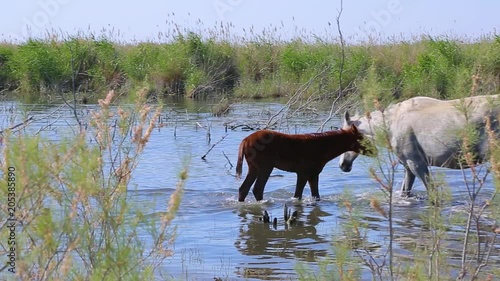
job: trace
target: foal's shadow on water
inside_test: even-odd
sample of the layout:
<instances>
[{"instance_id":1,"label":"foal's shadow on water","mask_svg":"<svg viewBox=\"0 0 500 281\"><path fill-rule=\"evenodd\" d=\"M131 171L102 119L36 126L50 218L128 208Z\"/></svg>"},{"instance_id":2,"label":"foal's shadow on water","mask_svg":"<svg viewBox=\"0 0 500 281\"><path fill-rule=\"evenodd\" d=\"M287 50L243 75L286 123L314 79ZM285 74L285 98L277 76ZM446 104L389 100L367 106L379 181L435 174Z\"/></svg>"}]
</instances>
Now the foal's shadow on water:
<instances>
[{"instance_id":1,"label":"foal's shadow on water","mask_svg":"<svg viewBox=\"0 0 500 281\"><path fill-rule=\"evenodd\" d=\"M315 245L328 243L328 237L323 237L317 234L316 226L323 221L323 218L332 216L332 214L322 211L320 206L308 206L298 205L291 207L292 211L298 211L297 221L293 224L288 224L284 221L282 208L273 209L269 213L271 217L271 223L265 223L260 219L264 211L264 206L248 205L238 209L238 215L240 218L239 235L235 242L235 246L242 254L252 256L276 256L284 258L298 258L305 261L315 261L316 256L326 256L327 252L323 247L316 247ZM273 218L277 218L278 224L272 225Z\"/></svg>"}]
</instances>

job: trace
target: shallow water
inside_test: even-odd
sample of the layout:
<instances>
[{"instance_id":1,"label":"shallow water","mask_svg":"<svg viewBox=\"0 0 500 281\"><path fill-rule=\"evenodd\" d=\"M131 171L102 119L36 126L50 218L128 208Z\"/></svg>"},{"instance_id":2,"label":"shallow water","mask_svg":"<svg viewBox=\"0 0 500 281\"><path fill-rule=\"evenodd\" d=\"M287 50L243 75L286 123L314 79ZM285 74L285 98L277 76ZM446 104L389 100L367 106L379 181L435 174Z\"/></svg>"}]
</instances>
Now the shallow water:
<instances>
[{"instance_id":1,"label":"shallow water","mask_svg":"<svg viewBox=\"0 0 500 281\"><path fill-rule=\"evenodd\" d=\"M251 192L244 203L237 202L237 191L242 181L235 178L234 166L236 162L238 145L243 138L251 133L242 127L231 130L230 126L245 125L252 127L261 127L284 105L277 103L256 102L252 103L233 104L229 115L222 117L214 117L206 110L211 106L204 104L169 104L165 107L161 122L164 126L154 131L129 187L129 200L142 207L151 219L159 218L166 209L168 201L178 180L178 174L184 166L188 166L188 176L180 210L173 224L177 227L177 236L174 246L174 255L161 265L159 275L177 280L212 280L216 277L229 280L295 280L297 276L296 267L300 264L318 273L320 261L335 258L332 242L343 235L342 226L346 221L346 210L343 197L347 190L352 196L352 203L358 211L360 220L367 224L366 239L370 243L369 251L378 259L386 252L389 226L385 218L370 207L370 199L381 194L378 184L369 177L368 168L374 162L369 158L360 156L349 174L340 171L337 158L328 163L320 177L321 202L311 202L309 187L304 190L305 199L301 202L292 199L296 179L295 174L275 170L267 183L264 195L265 201L256 203ZM411 262L414 258L415 250L425 244L430 233L422 217L428 208L425 190L418 180L414 188L416 196L408 199L395 198L394 211L394 231L396 262ZM36 131L43 127L42 135L56 141L70 132L68 128L76 123L69 112L64 106L60 108L34 105L21 105L14 103L3 103L0 107L2 129L17 122L7 118L8 114L22 107L31 109L31 114L38 120L30 124L28 130ZM451 187L453 199L444 209L445 214L452 215L466 212L467 194L461 172L443 169L433 169L443 175ZM281 119L274 128L289 133L316 132L327 115L325 111L312 114L297 114L291 119ZM450 226L445 250L451 263L459 266L464 228L457 226ZM285 204L299 213L297 224L289 226L283 220L283 208ZM264 210L278 219L277 226L263 223L260 219ZM492 264L500 265L499 253L500 249L498 245L492 253ZM395 181L398 187L401 183L403 173L398 165ZM483 195L490 194L493 189L491 177L487 182ZM79 109L83 116L88 116L94 105ZM334 119L327 124L328 129L340 125L340 119ZM370 274L367 269L363 274L363 279L370 279ZM200 159L216 143L204 160ZM210 126L210 141L206 132ZM382 207L388 209L387 203L382 202ZM247 172L245 162L243 175ZM41 119L44 114L50 117Z\"/></svg>"}]
</instances>

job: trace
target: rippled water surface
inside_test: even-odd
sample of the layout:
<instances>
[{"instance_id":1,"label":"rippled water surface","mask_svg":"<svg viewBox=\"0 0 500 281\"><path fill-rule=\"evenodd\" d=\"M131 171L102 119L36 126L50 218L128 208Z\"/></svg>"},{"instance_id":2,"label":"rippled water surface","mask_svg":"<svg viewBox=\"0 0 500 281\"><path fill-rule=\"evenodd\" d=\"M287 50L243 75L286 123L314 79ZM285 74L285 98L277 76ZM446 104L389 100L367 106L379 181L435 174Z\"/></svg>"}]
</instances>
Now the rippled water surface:
<instances>
[{"instance_id":1,"label":"rippled water surface","mask_svg":"<svg viewBox=\"0 0 500 281\"><path fill-rule=\"evenodd\" d=\"M246 127L257 128L263 126L277 112L282 108L284 104L259 102L233 104L228 115L221 117L211 116L209 104L167 104L160 121L164 126L154 131L129 187L129 200L143 207L149 218L156 219L166 210L168 201L178 180L178 174L184 166L188 166L188 177L180 210L174 223L177 228L177 236L174 246L174 255L161 266L162 276L181 280L212 280L216 277L226 280L293 280L297 278L296 267L302 265L318 273L320 261L335 258L332 242L343 234L341 226L346 223L346 210L343 199L346 190L353 196L352 203L358 212L359 219L368 225L367 236L372 254L376 257L386 252L389 237L387 220L369 206L372 195L381 196L378 184L369 177L368 168L374 162L369 158L360 156L349 174L341 172L336 159L327 164L320 177L320 192L322 200L316 203L311 201L309 187L304 190L305 199L301 202L292 200L296 178L295 174L275 170L267 183L264 195L264 202L256 203L251 192L244 203L237 203L237 191L242 181L235 178L234 167L236 163L238 145L242 139L251 133ZM397 199L394 208L394 250L397 256L396 261L412 261L415 251L430 234L422 216L427 208L426 193L421 183L417 181L415 187L415 197L410 199ZM28 130L40 130L48 138L56 140L71 132L68 125L76 124L70 113L65 107L20 105L15 103L4 103L1 108L3 117L1 127L5 128L17 122L8 118L9 112L23 108L31 110L30 115L36 116L36 121L30 124ZM273 128L288 133L316 132L327 116L327 111L316 110L302 114L295 114L292 119L280 118ZM466 210L467 195L461 172L441 169L433 169L445 177L451 187L453 200L443 208L448 215L458 214ZM446 247L450 261L458 266L464 229L460 227L450 227ZM284 203L299 213L297 225L289 226L282 220ZM264 224L260 219L264 210L278 219L278 225ZM492 263L500 266L498 245L492 253ZM340 119L333 119L327 125L328 129L340 125ZM88 116L94 105L79 109L84 116ZM491 177L484 191L485 196L493 190ZM399 166L395 179L399 186L403 173ZM364 279L371 277L367 271L363 275ZM388 205L382 201L382 207L387 209ZM212 148L204 160L200 159ZM247 173L245 162L243 173Z\"/></svg>"}]
</instances>

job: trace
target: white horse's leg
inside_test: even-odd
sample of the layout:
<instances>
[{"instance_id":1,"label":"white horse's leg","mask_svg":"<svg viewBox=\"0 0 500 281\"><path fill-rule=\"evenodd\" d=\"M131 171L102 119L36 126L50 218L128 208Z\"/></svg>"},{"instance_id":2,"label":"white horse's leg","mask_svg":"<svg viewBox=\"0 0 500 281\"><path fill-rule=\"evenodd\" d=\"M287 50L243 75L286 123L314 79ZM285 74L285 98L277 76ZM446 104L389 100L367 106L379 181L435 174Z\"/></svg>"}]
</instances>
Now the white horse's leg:
<instances>
[{"instance_id":1,"label":"white horse's leg","mask_svg":"<svg viewBox=\"0 0 500 281\"><path fill-rule=\"evenodd\" d=\"M401 196L406 197L410 196L411 190L415 180L416 176L411 171L408 167L405 167L405 175L404 180L401 187Z\"/></svg>"},{"instance_id":2,"label":"white horse's leg","mask_svg":"<svg viewBox=\"0 0 500 281\"><path fill-rule=\"evenodd\" d=\"M410 171L422 181L427 190L429 190L430 185L429 178L429 172L427 164L424 160L419 157L421 159L415 159L413 160L409 159L406 161L407 167ZM412 185L410 185L408 191L410 191L412 187Z\"/></svg>"}]
</instances>

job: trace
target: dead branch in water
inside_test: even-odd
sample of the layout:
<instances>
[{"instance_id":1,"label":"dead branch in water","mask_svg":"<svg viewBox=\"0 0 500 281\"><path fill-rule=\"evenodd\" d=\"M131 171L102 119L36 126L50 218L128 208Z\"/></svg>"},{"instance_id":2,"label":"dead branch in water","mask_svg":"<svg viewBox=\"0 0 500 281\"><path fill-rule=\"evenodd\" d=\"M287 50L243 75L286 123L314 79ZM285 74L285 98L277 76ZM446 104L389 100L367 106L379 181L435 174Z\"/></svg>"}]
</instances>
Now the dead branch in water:
<instances>
[{"instance_id":1,"label":"dead branch in water","mask_svg":"<svg viewBox=\"0 0 500 281\"><path fill-rule=\"evenodd\" d=\"M205 153L206 154L202 156L201 159L204 160L206 159L206 157L213 148L228 136L228 134L227 134L225 135L221 138L221 139L211 146L209 150Z\"/></svg>"},{"instance_id":2,"label":"dead branch in water","mask_svg":"<svg viewBox=\"0 0 500 281\"><path fill-rule=\"evenodd\" d=\"M195 126L196 130L197 128L201 128L205 129L206 132L206 136L207 142L209 145L211 141L211 126L208 119L207 120L207 124L208 125L204 126L198 122L196 122Z\"/></svg>"},{"instance_id":3,"label":"dead branch in water","mask_svg":"<svg viewBox=\"0 0 500 281\"><path fill-rule=\"evenodd\" d=\"M230 169L234 168L233 167L233 166L230 160L227 155L226 155L224 151L222 151L222 153L226 159L230 166Z\"/></svg>"},{"instance_id":4,"label":"dead branch in water","mask_svg":"<svg viewBox=\"0 0 500 281\"><path fill-rule=\"evenodd\" d=\"M226 125L226 129L229 128L230 130L234 130L241 127L243 131L249 131L258 130L259 128L254 127L247 124L241 124L230 126L229 127L227 123Z\"/></svg>"},{"instance_id":5,"label":"dead branch in water","mask_svg":"<svg viewBox=\"0 0 500 281\"><path fill-rule=\"evenodd\" d=\"M0 134L2 134L6 131L11 131L19 127L27 125L29 122L33 120L33 116L31 116L25 120L24 121L13 126L4 130L2 130L1 129Z\"/></svg>"}]
</instances>

